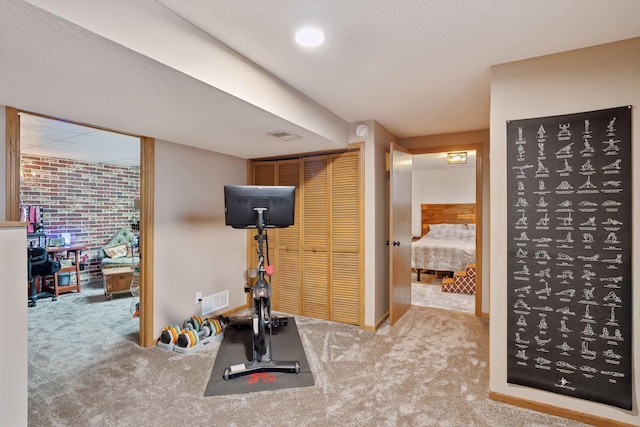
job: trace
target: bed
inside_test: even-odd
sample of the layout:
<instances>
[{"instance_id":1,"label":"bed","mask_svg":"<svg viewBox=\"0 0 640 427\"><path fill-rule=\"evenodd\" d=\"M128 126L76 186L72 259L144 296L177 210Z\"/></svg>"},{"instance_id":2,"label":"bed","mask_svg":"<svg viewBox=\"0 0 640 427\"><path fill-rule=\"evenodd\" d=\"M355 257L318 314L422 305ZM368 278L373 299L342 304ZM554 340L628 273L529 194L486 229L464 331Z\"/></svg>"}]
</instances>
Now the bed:
<instances>
[{"instance_id":1,"label":"bed","mask_svg":"<svg viewBox=\"0 0 640 427\"><path fill-rule=\"evenodd\" d=\"M422 226L422 236L412 243L412 268L416 269L418 282L422 270L431 270L437 272L452 272L464 270L468 263L475 262L476 233L475 222L476 217L475 210L475 204L422 204L421 208Z\"/></svg>"}]
</instances>

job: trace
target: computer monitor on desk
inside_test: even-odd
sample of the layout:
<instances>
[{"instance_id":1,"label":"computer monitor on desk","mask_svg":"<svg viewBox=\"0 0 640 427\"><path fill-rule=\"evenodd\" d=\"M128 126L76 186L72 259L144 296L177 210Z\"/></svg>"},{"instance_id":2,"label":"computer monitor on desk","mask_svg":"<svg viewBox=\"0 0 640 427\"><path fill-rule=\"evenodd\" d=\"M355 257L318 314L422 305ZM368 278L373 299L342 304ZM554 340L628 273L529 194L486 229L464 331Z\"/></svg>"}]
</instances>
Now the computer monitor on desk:
<instances>
[{"instance_id":1,"label":"computer monitor on desk","mask_svg":"<svg viewBox=\"0 0 640 427\"><path fill-rule=\"evenodd\" d=\"M47 246L52 247L58 247L65 246L66 242L64 237L60 237L58 238L50 238L48 242Z\"/></svg>"}]
</instances>

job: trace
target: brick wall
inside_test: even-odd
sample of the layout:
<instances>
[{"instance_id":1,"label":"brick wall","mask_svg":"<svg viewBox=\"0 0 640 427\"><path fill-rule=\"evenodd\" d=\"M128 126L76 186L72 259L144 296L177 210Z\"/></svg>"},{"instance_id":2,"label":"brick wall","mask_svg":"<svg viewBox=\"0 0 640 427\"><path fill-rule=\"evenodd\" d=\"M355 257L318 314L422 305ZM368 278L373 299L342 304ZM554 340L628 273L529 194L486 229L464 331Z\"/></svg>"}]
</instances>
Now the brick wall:
<instances>
[{"instance_id":1,"label":"brick wall","mask_svg":"<svg viewBox=\"0 0 640 427\"><path fill-rule=\"evenodd\" d=\"M21 172L20 205L41 205L44 211L43 219L46 238L61 237L62 233L70 233L71 244L87 246L88 251L84 252L88 257L81 279L83 283L101 279L97 251L121 228L130 228L130 217L136 213L133 207L134 199L139 198L139 171L137 167L123 167L55 158L21 155Z\"/></svg>"}]
</instances>

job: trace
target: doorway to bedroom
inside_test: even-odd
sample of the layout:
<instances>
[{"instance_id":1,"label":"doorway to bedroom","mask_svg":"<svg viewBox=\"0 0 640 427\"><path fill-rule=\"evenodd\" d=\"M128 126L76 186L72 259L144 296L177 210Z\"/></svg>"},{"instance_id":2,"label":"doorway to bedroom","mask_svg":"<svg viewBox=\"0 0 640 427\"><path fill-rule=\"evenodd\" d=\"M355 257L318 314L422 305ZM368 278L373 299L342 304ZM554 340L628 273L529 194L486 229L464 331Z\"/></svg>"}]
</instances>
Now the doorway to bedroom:
<instances>
[{"instance_id":1,"label":"doorway to bedroom","mask_svg":"<svg viewBox=\"0 0 640 427\"><path fill-rule=\"evenodd\" d=\"M475 285L476 265L476 235L475 231L476 217L476 150L469 150L452 155L448 152L413 154L412 182L412 305L440 308L450 310L472 313L476 313L476 289Z\"/></svg>"}]
</instances>

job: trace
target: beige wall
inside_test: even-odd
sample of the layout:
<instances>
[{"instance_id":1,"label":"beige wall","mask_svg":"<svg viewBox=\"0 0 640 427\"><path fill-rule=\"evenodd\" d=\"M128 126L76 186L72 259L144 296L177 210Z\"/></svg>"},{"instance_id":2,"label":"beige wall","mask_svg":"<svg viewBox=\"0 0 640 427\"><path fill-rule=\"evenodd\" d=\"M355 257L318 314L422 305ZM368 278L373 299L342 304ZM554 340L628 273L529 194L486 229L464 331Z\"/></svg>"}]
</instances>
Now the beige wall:
<instances>
[{"instance_id":1,"label":"beige wall","mask_svg":"<svg viewBox=\"0 0 640 427\"><path fill-rule=\"evenodd\" d=\"M388 312L390 308L389 289L389 248L385 243L389 238L389 190L389 175L386 169L387 155L390 151L391 142L398 143L398 138L380 124L374 121L374 151L373 178L375 197L373 204L373 211L367 214L374 215L376 238L372 243L375 256L375 264L371 269L375 275L375 319L378 323Z\"/></svg>"},{"instance_id":2,"label":"beige wall","mask_svg":"<svg viewBox=\"0 0 640 427\"><path fill-rule=\"evenodd\" d=\"M399 143L405 148L413 152L418 152L422 149L438 147L453 147L468 144L482 144L483 191L482 202L482 225L483 229L482 246L482 296L481 309L482 313L489 313L490 289L491 284L489 278L490 269L489 228L490 183L489 162L489 145L490 138L489 129L481 130L424 136L400 139Z\"/></svg>"},{"instance_id":3,"label":"beige wall","mask_svg":"<svg viewBox=\"0 0 640 427\"><path fill-rule=\"evenodd\" d=\"M386 171L386 155L389 151L391 141L397 143L397 138L381 125L373 120L363 122L353 123L349 125L349 143L361 142L363 139L355 136L354 129L358 124L363 123L367 124L370 130L368 135L364 138L364 226L365 246L365 263L364 267L365 275L365 327L370 330L386 315L389 309L389 290L388 247L384 244L388 238L388 175Z\"/></svg>"},{"instance_id":4,"label":"beige wall","mask_svg":"<svg viewBox=\"0 0 640 427\"><path fill-rule=\"evenodd\" d=\"M26 227L15 223L4 223L0 220L0 271L2 275L3 291L0 300L0 325L12 325L5 329L6 335L3 340L0 352L0 378L2 382L0 389L0 424L4 426L26 426L28 409L28 359L27 354L28 338L27 327L28 319L26 294L27 272L27 264L25 244L26 240ZM4 143L0 144L4 149Z\"/></svg>"},{"instance_id":5,"label":"beige wall","mask_svg":"<svg viewBox=\"0 0 640 427\"><path fill-rule=\"evenodd\" d=\"M243 289L246 279L246 232L225 226L223 188L224 184L246 184L246 161L241 159L212 152L162 141L156 141L155 158L154 289L154 333L158 335L164 325L182 323L186 317L201 314L201 306L195 303L195 292L202 292L202 296L229 290L229 309L244 305L247 299Z\"/></svg>"},{"instance_id":6,"label":"beige wall","mask_svg":"<svg viewBox=\"0 0 640 427\"><path fill-rule=\"evenodd\" d=\"M0 323L14 325L14 330L11 340L11 345L2 345L0 352L0 376L2 383L0 390L0 418L9 425L26 425L27 421L28 353L27 355L28 340L27 329L28 317L25 287L17 286L7 286L0 300ZM16 248L23 248L26 240L26 228L2 223L6 218L5 205L6 193L5 186L6 182L5 177L6 166L5 155L6 117L4 106L0 105L0 243L0 270L3 276L2 284L26 283L27 277L26 252L16 251Z\"/></svg>"},{"instance_id":7,"label":"beige wall","mask_svg":"<svg viewBox=\"0 0 640 427\"><path fill-rule=\"evenodd\" d=\"M506 287L507 265L507 240L506 236L507 198L505 181L498 178L506 176L506 120L575 113L634 104L632 123L633 146L637 146L640 136L640 118L636 110L640 104L640 38L625 41L512 63L495 66L492 71L491 106L491 176L499 179L491 179L491 206L490 279L492 286L490 336L490 391L502 394L640 426L638 411L638 397L640 393L640 368L638 364L640 351L640 322L639 309L640 281L635 276L633 286L633 351L635 355L634 377L635 411L626 411L609 406L520 386L510 385L506 383L507 325L507 292ZM640 150L633 149L633 209L640 213ZM633 229L633 266L640 266L640 228L636 220Z\"/></svg>"}]
</instances>

